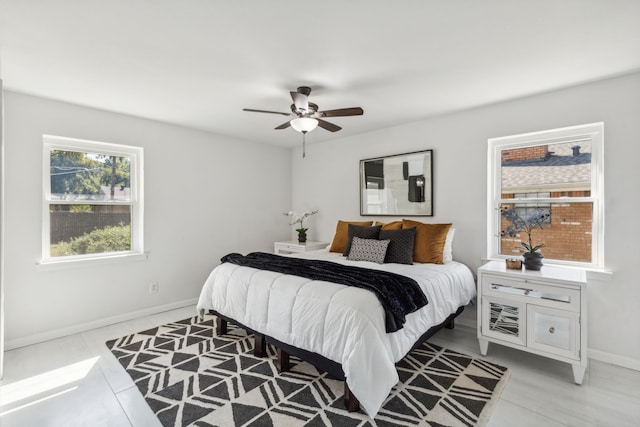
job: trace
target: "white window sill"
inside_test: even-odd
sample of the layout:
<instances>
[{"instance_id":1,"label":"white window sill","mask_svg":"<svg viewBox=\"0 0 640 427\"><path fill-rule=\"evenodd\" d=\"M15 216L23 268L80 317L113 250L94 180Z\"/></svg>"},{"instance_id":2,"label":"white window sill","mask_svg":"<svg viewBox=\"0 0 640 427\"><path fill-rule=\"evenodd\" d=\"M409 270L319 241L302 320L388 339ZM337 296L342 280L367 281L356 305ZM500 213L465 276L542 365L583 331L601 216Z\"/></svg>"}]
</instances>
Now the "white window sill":
<instances>
[{"instance_id":1,"label":"white window sill","mask_svg":"<svg viewBox=\"0 0 640 427\"><path fill-rule=\"evenodd\" d=\"M37 271L48 271L65 269L94 267L98 266L130 262L146 261L149 255L148 251L143 253L130 253L87 258L63 259L41 259L36 262Z\"/></svg>"},{"instance_id":2,"label":"white window sill","mask_svg":"<svg viewBox=\"0 0 640 427\"><path fill-rule=\"evenodd\" d=\"M611 281L613 278L614 272L610 270L594 268L595 267L583 267L563 264L557 263L550 263L546 264L542 264L544 269L544 265L554 266L568 268L578 268L584 270L587 278L587 282L594 280L601 281ZM503 257L484 258L481 260L483 265L484 264L490 261L503 261L508 257Z\"/></svg>"}]
</instances>

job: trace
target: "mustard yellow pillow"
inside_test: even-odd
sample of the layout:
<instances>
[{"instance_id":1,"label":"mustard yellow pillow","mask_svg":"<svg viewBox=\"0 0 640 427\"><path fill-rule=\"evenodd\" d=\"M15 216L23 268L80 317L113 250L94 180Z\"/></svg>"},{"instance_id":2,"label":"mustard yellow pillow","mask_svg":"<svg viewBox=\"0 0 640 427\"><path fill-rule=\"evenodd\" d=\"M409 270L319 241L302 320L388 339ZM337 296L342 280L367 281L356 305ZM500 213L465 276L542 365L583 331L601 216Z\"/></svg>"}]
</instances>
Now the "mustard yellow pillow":
<instances>
[{"instance_id":1,"label":"mustard yellow pillow","mask_svg":"<svg viewBox=\"0 0 640 427\"><path fill-rule=\"evenodd\" d=\"M416 227L416 233L414 247L414 253L413 258L414 262L423 263L443 264L443 253L447 234L452 224L428 224L417 221L402 219L402 228Z\"/></svg>"},{"instance_id":2,"label":"mustard yellow pillow","mask_svg":"<svg viewBox=\"0 0 640 427\"><path fill-rule=\"evenodd\" d=\"M350 224L362 226L371 226L374 221L350 221L348 222L339 220L336 227L336 231L330 248L330 252L335 252L344 253L348 240L348 225Z\"/></svg>"},{"instance_id":3,"label":"mustard yellow pillow","mask_svg":"<svg viewBox=\"0 0 640 427\"><path fill-rule=\"evenodd\" d=\"M383 223L378 221L376 221L374 225L378 225L382 226L381 230L397 230L402 229L402 221L398 220L400 221L395 221L387 223Z\"/></svg>"}]
</instances>

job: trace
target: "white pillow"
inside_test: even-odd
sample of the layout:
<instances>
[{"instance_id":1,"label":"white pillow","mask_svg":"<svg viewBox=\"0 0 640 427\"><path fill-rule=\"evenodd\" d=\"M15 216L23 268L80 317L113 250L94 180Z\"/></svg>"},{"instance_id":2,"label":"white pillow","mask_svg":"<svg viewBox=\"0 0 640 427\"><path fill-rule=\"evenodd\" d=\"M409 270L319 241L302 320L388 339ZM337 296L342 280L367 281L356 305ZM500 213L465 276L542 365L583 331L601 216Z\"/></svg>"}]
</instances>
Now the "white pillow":
<instances>
[{"instance_id":1,"label":"white pillow","mask_svg":"<svg viewBox=\"0 0 640 427\"><path fill-rule=\"evenodd\" d=\"M443 250L443 261L444 263L453 261L452 250L452 245L454 237L455 232L455 228L451 227L448 231L446 238L445 243Z\"/></svg>"},{"instance_id":2,"label":"white pillow","mask_svg":"<svg viewBox=\"0 0 640 427\"><path fill-rule=\"evenodd\" d=\"M360 237L354 236L352 242L351 248L347 258L348 260L357 261L366 261L375 262L381 264L384 262L386 253L390 240L383 240L359 238Z\"/></svg>"}]
</instances>

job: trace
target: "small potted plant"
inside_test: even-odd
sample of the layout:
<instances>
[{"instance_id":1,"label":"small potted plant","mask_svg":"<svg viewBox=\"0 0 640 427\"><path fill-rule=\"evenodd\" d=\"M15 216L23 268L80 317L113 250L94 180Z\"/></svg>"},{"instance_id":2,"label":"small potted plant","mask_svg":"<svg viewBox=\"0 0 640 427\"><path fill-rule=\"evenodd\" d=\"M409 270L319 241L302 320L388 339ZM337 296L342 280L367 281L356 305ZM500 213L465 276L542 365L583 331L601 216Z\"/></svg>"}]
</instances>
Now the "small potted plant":
<instances>
[{"instance_id":1,"label":"small potted plant","mask_svg":"<svg viewBox=\"0 0 640 427\"><path fill-rule=\"evenodd\" d=\"M511 225L506 228L501 234L503 236L517 237L519 233L524 232L527 234L527 242L522 241L521 244L525 250L523 254L525 269L534 270L541 270L543 256L540 249L546 246L542 243L534 246L532 239L532 233L535 228L544 229L543 225L548 219L550 214L542 209L537 209L528 217L524 219L518 214L514 208L505 208L502 212L502 216L511 222Z\"/></svg>"},{"instance_id":2,"label":"small potted plant","mask_svg":"<svg viewBox=\"0 0 640 427\"><path fill-rule=\"evenodd\" d=\"M319 210L307 211L301 214L292 211L286 212L283 214L292 218L290 225L300 224L296 230L298 234L298 239L299 243L305 243L307 239L306 231L309 229L304 227L304 220L310 216L316 214Z\"/></svg>"}]
</instances>

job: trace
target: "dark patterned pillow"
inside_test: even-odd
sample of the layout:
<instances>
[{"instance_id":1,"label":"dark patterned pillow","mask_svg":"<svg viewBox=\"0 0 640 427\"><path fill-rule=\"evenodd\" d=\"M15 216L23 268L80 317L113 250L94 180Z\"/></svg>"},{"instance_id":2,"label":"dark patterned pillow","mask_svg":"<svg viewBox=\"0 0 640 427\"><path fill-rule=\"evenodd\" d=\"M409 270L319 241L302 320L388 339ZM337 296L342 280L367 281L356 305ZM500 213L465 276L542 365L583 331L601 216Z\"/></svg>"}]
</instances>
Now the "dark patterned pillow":
<instances>
[{"instance_id":1,"label":"dark patterned pillow","mask_svg":"<svg viewBox=\"0 0 640 427\"><path fill-rule=\"evenodd\" d=\"M386 254L385 263L413 264L413 256L416 231L416 227L414 227L396 230L381 230L379 234L379 239L389 239L390 243Z\"/></svg>"},{"instance_id":2,"label":"dark patterned pillow","mask_svg":"<svg viewBox=\"0 0 640 427\"><path fill-rule=\"evenodd\" d=\"M366 239L378 239L379 233L382 226L362 226L350 224L348 226L348 238L346 246L343 255L346 256L350 253L351 246L353 237L358 237Z\"/></svg>"},{"instance_id":3,"label":"dark patterned pillow","mask_svg":"<svg viewBox=\"0 0 640 427\"><path fill-rule=\"evenodd\" d=\"M357 261L366 261L375 262L381 264L384 262L386 253L390 242L390 240L381 240L360 238L355 235L352 240L351 248L347 258L348 260Z\"/></svg>"}]
</instances>

